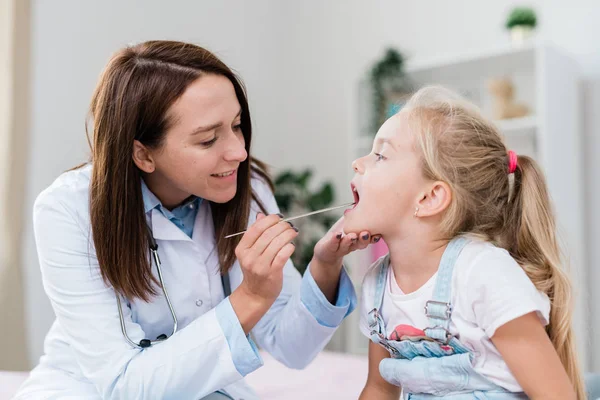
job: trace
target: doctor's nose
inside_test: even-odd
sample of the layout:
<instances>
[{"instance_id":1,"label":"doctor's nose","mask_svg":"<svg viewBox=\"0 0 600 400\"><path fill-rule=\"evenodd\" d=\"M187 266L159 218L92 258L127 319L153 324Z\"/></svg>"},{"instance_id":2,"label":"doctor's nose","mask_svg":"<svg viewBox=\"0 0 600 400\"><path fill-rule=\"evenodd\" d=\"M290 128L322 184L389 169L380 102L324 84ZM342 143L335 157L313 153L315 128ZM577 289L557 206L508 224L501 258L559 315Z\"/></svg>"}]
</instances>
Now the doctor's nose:
<instances>
[{"instance_id":1,"label":"doctor's nose","mask_svg":"<svg viewBox=\"0 0 600 400\"><path fill-rule=\"evenodd\" d=\"M242 135L241 137L236 137L230 140L224 155L224 160L229 161L242 162L246 160L248 155L245 146L245 141Z\"/></svg>"}]
</instances>

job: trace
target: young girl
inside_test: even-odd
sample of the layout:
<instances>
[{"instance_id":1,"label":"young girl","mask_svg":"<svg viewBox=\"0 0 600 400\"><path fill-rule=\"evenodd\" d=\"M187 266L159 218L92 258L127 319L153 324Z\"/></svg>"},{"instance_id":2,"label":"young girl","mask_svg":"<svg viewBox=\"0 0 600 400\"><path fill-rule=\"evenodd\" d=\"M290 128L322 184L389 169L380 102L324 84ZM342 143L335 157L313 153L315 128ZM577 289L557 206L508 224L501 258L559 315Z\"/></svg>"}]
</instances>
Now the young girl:
<instances>
[{"instance_id":1,"label":"young girl","mask_svg":"<svg viewBox=\"0 0 600 400\"><path fill-rule=\"evenodd\" d=\"M555 232L555 223L543 174L532 159L507 150L497 129L479 113L475 107L444 89L427 87L415 94L403 110L385 122L376 136L372 153L353 162L355 177L351 183L357 205L345 215L344 230L378 232L391 250L368 270L363 286L360 329L370 339L368 379L360 399L397 399L402 391L406 399L581 399L585 398L575 353L574 338L571 325L571 289L561 263Z\"/></svg>"}]
</instances>

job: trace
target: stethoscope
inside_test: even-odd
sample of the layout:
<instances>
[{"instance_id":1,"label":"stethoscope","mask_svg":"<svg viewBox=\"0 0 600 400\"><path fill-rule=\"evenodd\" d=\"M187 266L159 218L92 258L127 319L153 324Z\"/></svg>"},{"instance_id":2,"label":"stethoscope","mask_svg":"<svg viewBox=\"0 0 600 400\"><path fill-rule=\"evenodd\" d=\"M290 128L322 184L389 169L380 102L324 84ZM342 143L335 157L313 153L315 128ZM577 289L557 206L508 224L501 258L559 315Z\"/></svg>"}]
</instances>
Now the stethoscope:
<instances>
[{"instance_id":1,"label":"stethoscope","mask_svg":"<svg viewBox=\"0 0 600 400\"><path fill-rule=\"evenodd\" d=\"M122 334L127 342L133 347L143 348L147 348L155 344L160 343L176 333L178 328L178 323L176 314L163 281L161 263L158 252L158 245L153 236L152 229L148 226L149 238L149 245L152 256L156 265L160 285L171 314L173 322L173 327L171 335L161 334L153 341L149 339L142 339L139 343L135 343L128 335L122 309L120 297L118 293L115 293L117 301L119 315ZM225 297L229 296L231 292L229 273L224 273L221 278Z\"/></svg>"}]
</instances>

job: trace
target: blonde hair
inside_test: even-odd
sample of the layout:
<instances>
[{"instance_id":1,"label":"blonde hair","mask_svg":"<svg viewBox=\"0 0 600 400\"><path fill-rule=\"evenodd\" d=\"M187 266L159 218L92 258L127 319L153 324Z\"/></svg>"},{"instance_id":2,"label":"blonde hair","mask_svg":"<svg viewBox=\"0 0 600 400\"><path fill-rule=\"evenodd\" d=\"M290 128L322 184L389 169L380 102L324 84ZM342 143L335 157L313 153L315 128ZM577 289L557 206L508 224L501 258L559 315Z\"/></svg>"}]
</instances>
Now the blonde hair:
<instances>
[{"instance_id":1,"label":"blonde hair","mask_svg":"<svg viewBox=\"0 0 600 400\"><path fill-rule=\"evenodd\" d=\"M556 225L544 176L536 162L531 157L520 155L513 182L509 183L509 158L505 144L496 127L481 114L478 108L454 93L439 87L425 87L412 96L402 112L406 112L411 129L416 135L416 146L422 154L423 175L428 179L445 181L452 190L452 200L443 218L442 230L447 239L462 234L475 235L509 251L512 257L519 263L538 290L547 294L551 302L550 323L546 330L575 389L579 400L586 397L576 354L572 324L572 290L569 278L562 268L562 256L556 237ZM509 188L512 184L512 196L509 200Z\"/></svg>"}]
</instances>

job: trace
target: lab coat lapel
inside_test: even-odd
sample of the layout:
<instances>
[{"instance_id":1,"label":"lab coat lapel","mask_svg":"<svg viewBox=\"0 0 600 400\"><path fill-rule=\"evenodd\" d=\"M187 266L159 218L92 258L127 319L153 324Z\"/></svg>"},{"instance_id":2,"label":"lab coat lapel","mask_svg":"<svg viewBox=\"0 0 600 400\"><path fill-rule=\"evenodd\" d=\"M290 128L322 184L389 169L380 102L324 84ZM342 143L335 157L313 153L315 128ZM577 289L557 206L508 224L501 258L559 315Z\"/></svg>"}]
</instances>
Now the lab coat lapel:
<instances>
[{"instance_id":1,"label":"lab coat lapel","mask_svg":"<svg viewBox=\"0 0 600 400\"><path fill-rule=\"evenodd\" d=\"M205 257L202 261L208 266L208 270L214 273L219 270L219 263L212 214L210 205L208 201L204 200L199 208L195 221L192 235L192 239L201 253Z\"/></svg>"},{"instance_id":2,"label":"lab coat lapel","mask_svg":"<svg viewBox=\"0 0 600 400\"><path fill-rule=\"evenodd\" d=\"M153 235L155 239L168 241L171 240L190 241L191 239L181 230L174 224L165 217L160 211L155 208L152 210L151 219L151 223Z\"/></svg>"}]
</instances>

